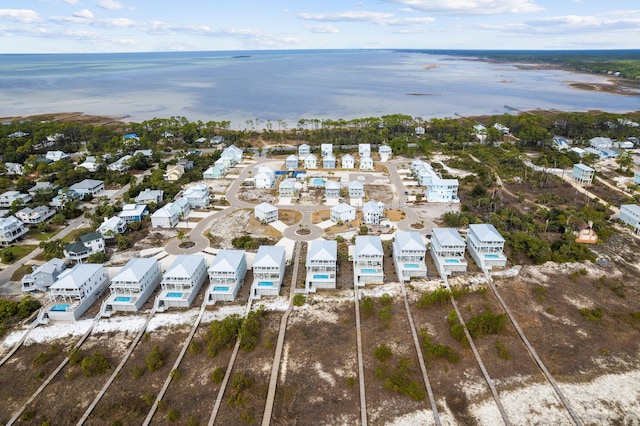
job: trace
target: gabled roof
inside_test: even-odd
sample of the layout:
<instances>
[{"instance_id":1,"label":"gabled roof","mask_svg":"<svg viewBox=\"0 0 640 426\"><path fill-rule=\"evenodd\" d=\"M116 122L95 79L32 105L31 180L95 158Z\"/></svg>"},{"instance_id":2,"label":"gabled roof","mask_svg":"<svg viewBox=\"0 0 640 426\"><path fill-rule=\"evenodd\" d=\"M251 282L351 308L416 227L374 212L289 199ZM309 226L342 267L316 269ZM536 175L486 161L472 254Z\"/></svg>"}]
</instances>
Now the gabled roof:
<instances>
[{"instance_id":1,"label":"gabled roof","mask_svg":"<svg viewBox=\"0 0 640 426\"><path fill-rule=\"evenodd\" d=\"M362 182L358 181L353 181L349 183L349 189L362 189L364 188L364 184Z\"/></svg>"},{"instance_id":2,"label":"gabled roof","mask_svg":"<svg viewBox=\"0 0 640 426\"><path fill-rule=\"evenodd\" d=\"M120 271L112 280L112 283L120 281L129 282L140 282L146 273L153 268L157 267L158 261L152 258L132 258Z\"/></svg>"},{"instance_id":3,"label":"gabled roof","mask_svg":"<svg viewBox=\"0 0 640 426\"><path fill-rule=\"evenodd\" d=\"M434 228L432 231L432 240L436 239L441 246L466 246L464 241L456 229L450 228Z\"/></svg>"},{"instance_id":4,"label":"gabled roof","mask_svg":"<svg viewBox=\"0 0 640 426\"><path fill-rule=\"evenodd\" d=\"M382 212L384 208L384 204L381 202L372 201L368 201L363 204L362 208L363 214L366 214L370 212L375 212L382 213Z\"/></svg>"},{"instance_id":5,"label":"gabled roof","mask_svg":"<svg viewBox=\"0 0 640 426\"><path fill-rule=\"evenodd\" d=\"M594 169L587 165L582 163L576 163L578 164L574 164L574 167L579 169L583 171L587 171L590 172L595 171Z\"/></svg>"},{"instance_id":6,"label":"gabled roof","mask_svg":"<svg viewBox=\"0 0 640 426\"><path fill-rule=\"evenodd\" d=\"M331 211L338 213L340 213L350 211L355 211L355 208L345 203L341 203L336 205L331 208Z\"/></svg>"},{"instance_id":7,"label":"gabled roof","mask_svg":"<svg viewBox=\"0 0 640 426\"><path fill-rule=\"evenodd\" d=\"M354 159L354 157L350 154L346 154L344 155L343 155L341 159L342 161L349 160L353 161Z\"/></svg>"},{"instance_id":8,"label":"gabled roof","mask_svg":"<svg viewBox=\"0 0 640 426\"><path fill-rule=\"evenodd\" d=\"M640 205L634 204L624 204L626 205L621 205L621 209L624 208L627 210L628 210L635 215L640 216Z\"/></svg>"},{"instance_id":9,"label":"gabled roof","mask_svg":"<svg viewBox=\"0 0 640 426\"><path fill-rule=\"evenodd\" d=\"M339 182L331 180L327 180L325 183L325 189L331 189L335 190L335 189L339 190L341 186Z\"/></svg>"},{"instance_id":10,"label":"gabled roof","mask_svg":"<svg viewBox=\"0 0 640 426\"><path fill-rule=\"evenodd\" d=\"M311 261L337 261L337 242L334 240L328 240L320 239L310 241L308 248L307 255L307 264Z\"/></svg>"},{"instance_id":11,"label":"gabled roof","mask_svg":"<svg viewBox=\"0 0 640 426\"><path fill-rule=\"evenodd\" d=\"M282 181L281 181L279 185L279 188L295 188L295 184L292 180L286 179Z\"/></svg>"},{"instance_id":12,"label":"gabled roof","mask_svg":"<svg viewBox=\"0 0 640 426\"><path fill-rule=\"evenodd\" d=\"M58 280L50 287L51 290L60 289L80 289L87 279L104 268L101 264L95 264L85 263L76 265L71 269L67 269L58 276Z\"/></svg>"},{"instance_id":13,"label":"gabled roof","mask_svg":"<svg viewBox=\"0 0 640 426\"><path fill-rule=\"evenodd\" d=\"M44 264L37 267L33 270L32 275L39 273L53 274L57 271L62 271L67 267L64 261L58 258L53 258Z\"/></svg>"},{"instance_id":14,"label":"gabled roof","mask_svg":"<svg viewBox=\"0 0 640 426\"><path fill-rule=\"evenodd\" d=\"M263 202L255 207L254 210L257 211L265 213L276 211L279 209L277 207L265 202Z\"/></svg>"},{"instance_id":15,"label":"gabled roof","mask_svg":"<svg viewBox=\"0 0 640 426\"><path fill-rule=\"evenodd\" d=\"M172 278L176 277L191 278L195 273L199 265L204 262L204 256L200 255L178 255L174 261L166 272L164 276L166 278Z\"/></svg>"},{"instance_id":16,"label":"gabled roof","mask_svg":"<svg viewBox=\"0 0 640 426\"><path fill-rule=\"evenodd\" d=\"M426 250L426 246L419 233L417 232L397 231L395 234L395 239L398 246L401 250L409 250L416 251L420 250L424 251Z\"/></svg>"},{"instance_id":17,"label":"gabled roof","mask_svg":"<svg viewBox=\"0 0 640 426\"><path fill-rule=\"evenodd\" d=\"M155 218L170 218L175 216L179 216L181 210L178 206L173 203L168 203L161 208L157 209L152 215L152 219Z\"/></svg>"},{"instance_id":18,"label":"gabled roof","mask_svg":"<svg viewBox=\"0 0 640 426\"><path fill-rule=\"evenodd\" d=\"M470 229L476 236L479 241L486 242L490 241L493 242L504 242L505 240L502 236L497 230L494 225L490 224L469 224Z\"/></svg>"},{"instance_id":19,"label":"gabled roof","mask_svg":"<svg viewBox=\"0 0 640 426\"><path fill-rule=\"evenodd\" d=\"M296 161L297 163L298 159L298 156L292 154L286 157L286 161Z\"/></svg>"},{"instance_id":20,"label":"gabled roof","mask_svg":"<svg viewBox=\"0 0 640 426\"><path fill-rule=\"evenodd\" d=\"M246 256L245 251L241 250L235 250L225 249L219 251L219 252L214 259L208 270L210 271L231 272L236 272L240 266L243 260Z\"/></svg>"},{"instance_id":21,"label":"gabled roof","mask_svg":"<svg viewBox=\"0 0 640 426\"><path fill-rule=\"evenodd\" d=\"M94 240L103 239L103 235L97 232L92 232L87 234L86 234L79 237L80 241L84 243L85 242L89 242Z\"/></svg>"},{"instance_id":22,"label":"gabled roof","mask_svg":"<svg viewBox=\"0 0 640 426\"><path fill-rule=\"evenodd\" d=\"M253 267L280 267L281 262L285 255L285 251L284 247L280 246L260 246L256 255L253 265Z\"/></svg>"},{"instance_id":23,"label":"gabled roof","mask_svg":"<svg viewBox=\"0 0 640 426\"><path fill-rule=\"evenodd\" d=\"M383 250L380 237L376 236L356 236L355 252L357 257L362 255L366 255L383 256L384 253Z\"/></svg>"}]
</instances>

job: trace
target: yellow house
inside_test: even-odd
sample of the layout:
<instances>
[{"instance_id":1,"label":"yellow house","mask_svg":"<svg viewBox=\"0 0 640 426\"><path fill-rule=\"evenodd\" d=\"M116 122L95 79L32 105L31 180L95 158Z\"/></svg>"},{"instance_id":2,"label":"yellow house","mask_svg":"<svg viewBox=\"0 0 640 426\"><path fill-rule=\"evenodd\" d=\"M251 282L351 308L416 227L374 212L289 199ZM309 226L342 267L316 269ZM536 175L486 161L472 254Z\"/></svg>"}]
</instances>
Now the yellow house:
<instances>
[{"instance_id":1,"label":"yellow house","mask_svg":"<svg viewBox=\"0 0 640 426\"><path fill-rule=\"evenodd\" d=\"M163 176L165 181L176 181L180 179L183 175L184 173L184 166L182 165L176 165L172 166L169 166Z\"/></svg>"}]
</instances>

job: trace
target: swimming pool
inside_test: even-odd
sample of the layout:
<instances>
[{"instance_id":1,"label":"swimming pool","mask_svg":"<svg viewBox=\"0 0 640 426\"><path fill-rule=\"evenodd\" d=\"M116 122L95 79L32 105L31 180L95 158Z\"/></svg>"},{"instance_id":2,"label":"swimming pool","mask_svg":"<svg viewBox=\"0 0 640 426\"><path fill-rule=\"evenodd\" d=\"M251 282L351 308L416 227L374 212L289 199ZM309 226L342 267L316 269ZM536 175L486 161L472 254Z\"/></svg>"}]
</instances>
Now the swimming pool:
<instances>
[{"instance_id":1,"label":"swimming pool","mask_svg":"<svg viewBox=\"0 0 640 426\"><path fill-rule=\"evenodd\" d=\"M367 274L372 274L376 273L376 269L362 269L361 272Z\"/></svg>"},{"instance_id":2,"label":"swimming pool","mask_svg":"<svg viewBox=\"0 0 640 426\"><path fill-rule=\"evenodd\" d=\"M450 264L459 264L460 262L460 260L456 259L445 259L444 262Z\"/></svg>"},{"instance_id":3,"label":"swimming pool","mask_svg":"<svg viewBox=\"0 0 640 426\"><path fill-rule=\"evenodd\" d=\"M500 257L499 255L495 254L486 254L483 256L487 259L499 259Z\"/></svg>"},{"instance_id":4,"label":"swimming pool","mask_svg":"<svg viewBox=\"0 0 640 426\"><path fill-rule=\"evenodd\" d=\"M404 267L408 269L417 269L419 268L419 264L404 264Z\"/></svg>"},{"instance_id":5,"label":"swimming pool","mask_svg":"<svg viewBox=\"0 0 640 426\"><path fill-rule=\"evenodd\" d=\"M271 282L262 281L258 282L257 286L262 287L273 287L274 285L274 283L272 282Z\"/></svg>"},{"instance_id":6,"label":"swimming pool","mask_svg":"<svg viewBox=\"0 0 640 426\"><path fill-rule=\"evenodd\" d=\"M131 302L132 298L131 297L123 296L118 296L114 298L115 303L116 302Z\"/></svg>"},{"instance_id":7,"label":"swimming pool","mask_svg":"<svg viewBox=\"0 0 640 426\"><path fill-rule=\"evenodd\" d=\"M229 291L229 287L225 286L214 286L213 289L213 291L227 292Z\"/></svg>"},{"instance_id":8,"label":"swimming pool","mask_svg":"<svg viewBox=\"0 0 640 426\"><path fill-rule=\"evenodd\" d=\"M50 311L59 312L65 312L69 310L70 305L68 304L57 304L50 308Z\"/></svg>"},{"instance_id":9,"label":"swimming pool","mask_svg":"<svg viewBox=\"0 0 640 426\"><path fill-rule=\"evenodd\" d=\"M166 295L166 297L171 298L181 298L183 297L183 293L181 292L168 292Z\"/></svg>"},{"instance_id":10,"label":"swimming pool","mask_svg":"<svg viewBox=\"0 0 640 426\"><path fill-rule=\"evenodd\" d=\"M313 179L312 180L312 185L317 186L324 186L324 180L320 178L315 178Z\"/></svg>"},{"instance_id":11,"label":"swimming pool","mask_svg":"<svg viewBox=\"0 0 640 426\"><path fill-rule=\"evenodd\" d=\"M328 279L329 277L329 275L323 274L314 274L313 277L315 279Z\"/></svg>"}]
</instances>

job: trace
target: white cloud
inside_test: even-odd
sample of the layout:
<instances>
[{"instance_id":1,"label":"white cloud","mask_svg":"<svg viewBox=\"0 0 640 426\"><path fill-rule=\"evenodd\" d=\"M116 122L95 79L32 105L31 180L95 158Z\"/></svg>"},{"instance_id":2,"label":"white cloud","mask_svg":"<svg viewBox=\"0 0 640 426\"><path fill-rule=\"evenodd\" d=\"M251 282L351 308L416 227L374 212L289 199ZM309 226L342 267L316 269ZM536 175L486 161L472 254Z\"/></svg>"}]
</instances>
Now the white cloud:
<instances>
[{"instance_id":1,"label":"white cloud","mask_svg":"<svg viewBox=\"0 0 640 426\"><path fill-rule=\"evenodd\" d=\"M345 11L347 12L327 13L320 13L316 14L306 13L300 13L296 16L304 20L335 22L355 21L372 22L382 22L387 19L393 18L395 15L391 13L372 12L364 11Z\"/></svg>"},{"instance_id":2,"label":"white cloud","mask_svg":"<svg viewBox=\"0 0 640 426\"><path fill-rule=\"evenodd\" d=\"M72 5L79 5L80 3L80 1L78 0L63 0L64 3Z\"/></svg>"},{"instance_id":3,"label":"white cloud","mask_svg":"<svg viewBox=\"0 0 640 426\"><path fill-rule=\"evenodd\" d=\"M631 16L627 17L619 16L590 16L568 15L566 16L561 16L537 19L526 22L526 25L531 28L562 32L571 30L576 31L609 31L635 29L640 31L640 16Z\"/></svg>"},{"instance_id":4,"label":"white cloud","mask_svg":"<svg viewBox=\"0 0 640 426\"><path fill-rule=\"evenodd\" d=\"M450 13L458 15L480 15L525 13L541 11L545 9L536 4L536 0L384 0L388 2L403 5L415 11L448 14Z\"/></svg>"},{"instance_id":5,"label":"white cloud","mask_svg":"<svg viewBox=\"0 0 640 426\"><path fill-rule=\"evenodd\" d=\"M28 24L39 22L42 20L37 12L27 9L0 9L0 19L3 18Z\"/></svg>"},{"instance_id":6,"label":"white cloud","mask_svg":"<svg viewBox=\"0 0 640 426\"><path fill-rule=\"evenodd\" d=\"M339 29L330 24L329 24L324 25L308 26L304 28L313 33L340 33Z\"/></svg>"},{"instance_id":7,"label":"white cloud","mask_svg":"<svg viewBox=\"0 0 640 426\"><path fill-rule=\"evenodd\" d=\"M109 10L120 10L125 8L125 6L120 2L116 0L101 0L96 4L100 7Z\"/></svg>"},{"instance_id":8,"label":"white cloud","mask_svg":"<svg viewBox=\"0 0 640 426\"><path fill-rule=\"evenodd\" d=\"M93 13L91 11L87 9L84 9L74 13L73 12L73 16L78 18L89 19L93 19L94 17Z\"/></svg>"}]
</instances>

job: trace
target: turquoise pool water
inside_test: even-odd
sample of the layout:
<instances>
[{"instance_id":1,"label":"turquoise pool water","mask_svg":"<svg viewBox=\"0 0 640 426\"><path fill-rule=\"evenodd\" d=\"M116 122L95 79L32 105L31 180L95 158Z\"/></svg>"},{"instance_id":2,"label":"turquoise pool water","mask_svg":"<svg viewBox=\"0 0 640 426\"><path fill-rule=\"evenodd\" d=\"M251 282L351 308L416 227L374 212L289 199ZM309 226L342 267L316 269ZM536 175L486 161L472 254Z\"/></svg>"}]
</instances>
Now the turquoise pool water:
<instances>
[{"instance_id":1,"label":"turquoise pool water","mask_svg":"<svg viewBox=\"0 0 640 426\"><path fill-rule=\"evenodd\" d=\"M131 302L132 297L122 296L118 296L114 298L115 303L116 302Z\"/></svg>"},{"instance_id":2,"label":"turquoise pool water","mask_svg":"<svg viewBox=\"0 0 640 426\"><path fill-rule=\"evenodd\" d=\"M361 272L363 273L372 274L376 273L376 269L362 269Z\"/></svg>"},{"instance_id":3,"label":"turquoise pool water","mask_svg":"<svg viewBox=\"0 0 640 426\"><path fill-rule=\"evenodd\" d=\"M225 286L214 286L213 289L213 291L220 291L227 292L229 291L229 287Z\"/></svg>"},{"instance_id":4,"label":"turquoise pool water","mask_svg":"<svg viewBox=\"0 0 640 426\"><path fill-rule=\"evenodd\" d=\"M257 285L260 287L273 287L275 283L271 282L259 281Z\"/></svg>"},{"instance_id":5,"label":"turquoise pool water","mask_svg":"<svg viewBox=\"0 0 640 426\"><path fill-rule=\"evenodd\" d=\"M312 180L312 184L315 186L324 186L324 180L320 178L315 178L313 179Z\"/></svg>"},{"instance_id":6,"label":"turquoise pool water","mask_svg":"<svg viewBox=\"0 0 640 426\"><path fill-rule=\"evenodd\" d=\"M443 262L450 264L457 264L461 262L457 259L445 259L445 261Z\"/></svg>"},{"instance_id":7,"label":"turquoise pool water","mask_svg":"<svg viewBox=\"0 0 640 426\"><path fill-rule=\"evenodd\" d=\"M61 312L65 312L68 310L69 310L70 305L68 304L57 304L52 307L51 307L50 311Z\"/></svg>"},{"instance_id":8,"label":"turquoise pool water","mask_svg":"<svg viewBox=\"0 0 640 426\"><path fill-rule=\"evenodd\" d=\"M499 259L500 257L499 255L493 254L485 254L484 257L488 259Z\"/></svg>"},{"instance_id":9,"label":"turquoise pool water","mask_svg":"<svg viewBox=\"0 0 640 426\"><path fill-rule=\"evenodd\" d=\"M415 269L419 268L419 264L404 264L404 267L408 269Z\"/></svg>"},{"instance_id":10,"label":"turquoise pool water","mask_svg":"<svg viewBox=\"0 0 640 426\"><path fill-rule=\"evenodd\" d=\"M328 279L329 277L329 275L323 274L314 274L313 277L315 279Z\"/></svg>"},{"instance_id":11,"label":"turquoise pool water","mask_svg":"<svg viewBox=\"0 0 640 426\"><path fill-rule=\"evenodd\" d=\"M166 297L171 298L182 298L183 294L182 292L168 292L166 295Z\"/></svg>"}]
</instances>

